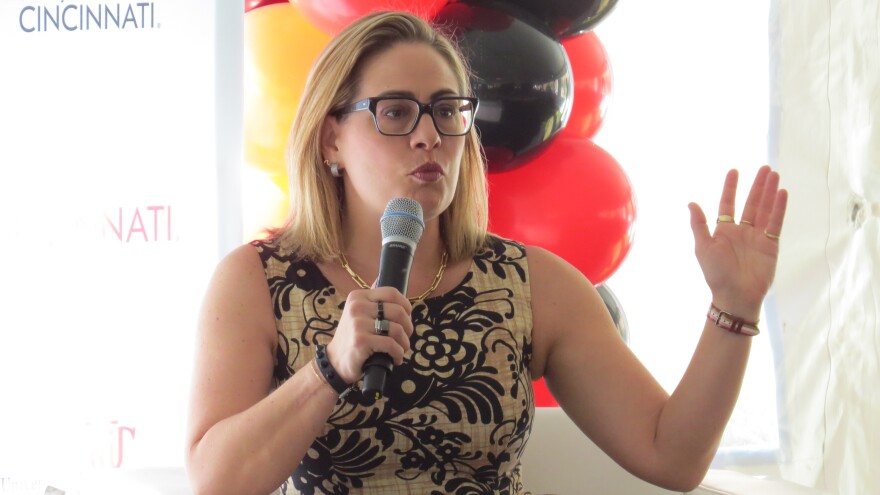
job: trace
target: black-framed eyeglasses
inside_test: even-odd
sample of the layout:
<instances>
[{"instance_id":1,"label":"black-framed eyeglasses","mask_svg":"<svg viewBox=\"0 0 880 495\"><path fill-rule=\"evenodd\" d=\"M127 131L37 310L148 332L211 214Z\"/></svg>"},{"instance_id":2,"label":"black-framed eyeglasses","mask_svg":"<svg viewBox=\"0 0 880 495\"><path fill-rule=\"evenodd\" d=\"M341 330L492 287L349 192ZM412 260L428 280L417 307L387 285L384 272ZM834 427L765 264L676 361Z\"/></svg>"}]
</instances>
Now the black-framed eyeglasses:
<instances>
[{"instance_id":1,"label":"black-framed eyeglasses","mask_svg":"<svg viewBox=\"0 0 880 495\"><path fill-rule=\"evenodd\" d=\"M364 98L332 113L337 117L345 114L368 109L373 116L377 130L382 134L388 136L404 136L413 132L423 114L429 114L439 134L447 136L461 136L467 134L472 128L478 105L478 98L453 96L437 98L425 105L412 98L397 96Z\"/></svg>"}]
</instances>

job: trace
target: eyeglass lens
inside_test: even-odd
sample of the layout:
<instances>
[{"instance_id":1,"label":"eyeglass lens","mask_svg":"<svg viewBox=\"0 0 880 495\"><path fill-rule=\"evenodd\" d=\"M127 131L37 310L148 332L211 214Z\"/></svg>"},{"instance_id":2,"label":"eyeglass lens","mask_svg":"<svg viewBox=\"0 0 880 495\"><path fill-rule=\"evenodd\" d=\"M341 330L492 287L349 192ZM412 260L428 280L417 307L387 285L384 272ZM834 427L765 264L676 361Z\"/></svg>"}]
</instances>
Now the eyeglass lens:
<instances>
[{"instance_id":1,"label":"eyeglass lens","mask_svg":"<svg viewBox=\"0 0 880 495\"><path fill-rule=\"evenodd\" d=\"M417 102L407 99L384 99L377 102L375 114L377 126L382 133L394 135L402 135L410 133L414 129L419 113L419 106ZM454 98L441 98L432 103L432 116L439 133L449 135L461 135L468 132L472 124L474 116L473 106L469 100Z\"/></svg>"}]
</instances>

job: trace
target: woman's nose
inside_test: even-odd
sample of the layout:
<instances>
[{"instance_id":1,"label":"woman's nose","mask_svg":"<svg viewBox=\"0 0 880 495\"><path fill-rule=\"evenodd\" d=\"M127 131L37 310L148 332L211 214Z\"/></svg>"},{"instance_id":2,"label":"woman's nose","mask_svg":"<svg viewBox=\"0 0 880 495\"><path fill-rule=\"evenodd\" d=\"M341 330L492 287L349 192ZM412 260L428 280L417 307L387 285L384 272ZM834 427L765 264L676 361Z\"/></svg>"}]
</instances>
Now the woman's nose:
<instances>
[{"instance_id":1,"label":"woman's nose","mask_svg":"<svg viewBox=\"0 0 880 495\"><path fill-rule=\"evenodd\" d=\"M436 127L430 114L426 112L420 116L415 128L411 135L411 145L418 148L433 149L441 144L441 137Z\"/></svg>"}]
</instances>

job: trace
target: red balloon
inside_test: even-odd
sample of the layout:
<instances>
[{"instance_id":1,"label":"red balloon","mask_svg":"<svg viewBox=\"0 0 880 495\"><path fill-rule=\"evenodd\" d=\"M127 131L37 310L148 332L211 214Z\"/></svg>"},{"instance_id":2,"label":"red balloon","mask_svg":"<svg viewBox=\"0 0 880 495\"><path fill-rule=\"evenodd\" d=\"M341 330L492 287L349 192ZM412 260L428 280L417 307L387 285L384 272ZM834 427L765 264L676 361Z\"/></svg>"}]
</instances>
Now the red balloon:
<instances>
[{"instance_id":1,"label":"red balloon","mask_svg":"<svg viewBox=\"0 0 880 495\"><path fill-rule=\"evenodd\" d=\"M430 19L446 4L448 0L383 0L379 1L369 0L290 0L310 22L325 33L334 35L356 19L372 12L383 10L395 10L411 12L425 19Z\"/></svg>"},{"instance_id":2,"label":"red balloon","mask_svg":"<svg viewBox=\"0 0 880 495\"><path fill-rule=\"evenodd\" d=\"M613 75L606 51L595 33L588 32L582 35L562 40L562 45L570 60L574 82L574 94L572 110L568 122L561 132L559 137L566 137L588 139L593 137L601 126L609 104L612 91Z\"/></svg>"},{"instance_id":3,"label":"red balloon","mask_svg":"<svg viewBox=\"0 0 880 495\"><path fill-rule=\"evenodd\" d=\"M245 0L245 11L246 13L254 9L274 4L281 3L287 3L288 0Z\"/></svg>"},{"instance_id":4,"label":"red balloon","mask_svg":"<svg viewBox=\"0 0 880 495\"><path fill-rule=\"evenodd\" d=\"M508 15L495 9L476 7L472 5L463 3L448 3L442 10L440 24L447 28L447 32L454 38L458 39L469 29L490 33L504 31L508 29L515 23L515 19L512 15Z\"/></svg>"},{"instance_id":5,"label":"red balloon","mask_svg":"<svg viewBox=\"0 0 880 495\"><path fill-rule=\"evenodd\" d=\"M578 268L595 285L600 284L616 271L630 249L633 238L636 209L633 188L624 171L611 155L590 141L559 138L551 142L541 154L525 165L505 172L490 173L488 177L490 189L490 230L499 235L548 249Z\"/></svg>"},{"instance_id":6,"label":"red balloon","mask_svg":"<svg viewBox=\"0 0 880 495\"><path fill-rule=\"evenodd\" d=\"M533 381L533 387L535 403L535 407L559 407L559 404L550 392L543 378Z\"/></svg>"}]
</instances>

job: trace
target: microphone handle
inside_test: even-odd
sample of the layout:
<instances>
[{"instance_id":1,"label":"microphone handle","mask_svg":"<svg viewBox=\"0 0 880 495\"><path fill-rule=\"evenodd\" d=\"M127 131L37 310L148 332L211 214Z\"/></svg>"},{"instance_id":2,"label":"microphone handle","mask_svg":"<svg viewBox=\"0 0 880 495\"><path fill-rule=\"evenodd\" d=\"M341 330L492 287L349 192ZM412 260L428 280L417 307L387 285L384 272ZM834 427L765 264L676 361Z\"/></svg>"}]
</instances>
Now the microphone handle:
<instances>
[{"instance_id":1,"label":"microphone handle","mask_svg":"<svg viewBox=\"0 0 880 495\"><path fill-rule=\"evenodd\" d=\"M376 287L384 287L389 286L397 288L402 294L406 295L410 268L412 264L414 247L408 243L393 240L383 244L380 259L379 276ZM367 405L371 405L383 396L388 376L393 369L393 361L388 353L373 353L364 364L364 375L362 392L363 402Z\"/></svg>"}]
</instances>

